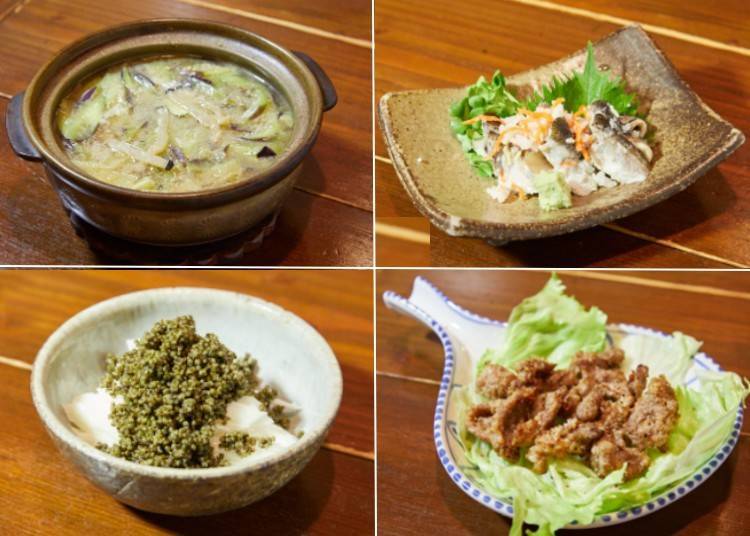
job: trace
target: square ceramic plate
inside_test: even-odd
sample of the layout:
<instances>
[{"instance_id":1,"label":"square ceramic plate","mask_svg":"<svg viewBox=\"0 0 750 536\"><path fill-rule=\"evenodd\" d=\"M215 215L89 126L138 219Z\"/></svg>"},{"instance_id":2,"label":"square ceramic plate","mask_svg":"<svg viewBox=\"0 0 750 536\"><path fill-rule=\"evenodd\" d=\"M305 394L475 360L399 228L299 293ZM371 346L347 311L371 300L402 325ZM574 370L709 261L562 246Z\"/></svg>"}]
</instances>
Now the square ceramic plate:
<instances>
[{"instance_id":1,"label":"square ceramic plate","mask_svg":"<svg viewBox=\"0 0 750 536\"><path fill-rule=\"evenodd\" d=\"M573 208L542 212L536 198L502 204L493 200L485 191L489 183L474 172L450 128L449 106L463 97L466 88L453 88L396 92L383 95L379 105L379 117L389 153L402 183L417 208L436 226L450 235L482 237L496 243L556 235L576 231L627 216L657 203L686 188L698 178L727 157L744 142L744 135L704 104L680 77L671 63L639 26L627 26L594 44L597 64L622 77L648 111L647 118L655 133L655 159L650 175L645 182L600 190L586 197L573 196ZM538 68L508 77L507 82L516 94L523 96L549 82L553 76L561 76L583 68L586 54L583 49L568 57Z\"/></svg>"}]
</instances>

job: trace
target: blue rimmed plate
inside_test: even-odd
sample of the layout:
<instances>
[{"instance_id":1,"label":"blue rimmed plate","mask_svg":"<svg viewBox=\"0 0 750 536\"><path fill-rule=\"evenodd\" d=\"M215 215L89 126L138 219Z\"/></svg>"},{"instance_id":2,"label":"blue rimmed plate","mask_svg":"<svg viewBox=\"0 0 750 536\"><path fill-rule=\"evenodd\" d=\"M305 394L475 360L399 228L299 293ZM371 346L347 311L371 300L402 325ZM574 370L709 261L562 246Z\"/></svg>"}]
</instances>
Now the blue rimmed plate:
<instances>
[{"instance_id":1,"label":"blue rimmed plate","mask_svg":"<svg viewBox=\"0 0 750 536\"><path fill-rule=\"evenodd\" d=\"M497 347L502 343L505 333L506 323L480 316L457 305L424 278L417 277L410 296L406 298L388 290L382 297L388 307L419 320L435 332L443 346L445 360L433 422L433 434L438 457L453 482L471 498L502 515L512 517L514 512L511 498L493 496L471 477L472 465L466 459L457 428L458 408L452 401L453 391L471 383L477 362L486 349ZM573 529L605 527L633 520L656 511L674 502L700 485L726 461L737 443L743 419L743 409L739 406L732 431L713 456L704 463L693 475L646 503L633 508L599 516L589 525L572 524L565 528ZM660 338L669 337L665 333L647 328L624 324L608 325L609 338L615 343L625 335L634 334ZM688 385L698 380L697 375L701 369L716 371L722 370L712 358L703 353L697 353L684 382Z\"/></svg>"}]
</instances>

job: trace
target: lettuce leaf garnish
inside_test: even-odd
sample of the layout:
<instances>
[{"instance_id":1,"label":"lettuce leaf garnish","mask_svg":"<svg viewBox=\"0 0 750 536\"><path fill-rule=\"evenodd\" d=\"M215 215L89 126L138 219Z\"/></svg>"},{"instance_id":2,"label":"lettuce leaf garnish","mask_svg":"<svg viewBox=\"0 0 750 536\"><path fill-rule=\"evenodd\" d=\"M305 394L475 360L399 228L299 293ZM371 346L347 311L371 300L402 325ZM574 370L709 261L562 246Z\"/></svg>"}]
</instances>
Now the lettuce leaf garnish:
<instances>
[{"instance_id":1,"label":"lettuce leaf garnish","mask_svg":"<svg viewBox=\"0 0 750 536\"><path fill-rule=\"evenodd\" d=\"M507 117L516 114L522 107L533 111L542 103L549 103L558 98L564 98L564 108L571 112L577 111L581 105L587 105L597 100L606 100L622 115L637 115L638 100L636 95L627 91L623 80L597 68L592 42L587 44L587 57L584 70L562 78L555 77L549 85L543 87L526 100L519 100L507 86L505 78L500 71L496 71L490 81L481 76L474 85L469 86L465 97L451 106L450 111L452 130L477 173L483 177L493 177L493 165L475 150L474 143L481 141L483 137L481 121L468 125L463 122L479 115L493 115L499 117Z\"/></svg>"},{"instance_id":2,"label":"lettuce leaf garnish","mask_svg":"<svg viewBox=\"0 0 750 536\"><path fill-rule=\"evenodd\" d=\"M606 314L595 306L587 310L573 297L565 294L565 285L554 273L543 289L535 295L525 299L512 310L504 342L501 348L487 350L480 360L477 373L489 362L512 368L519 362L532 357L543 357L559 366L567 367L575 354L579 351L595 352L604 350L606 346Z\"/></svg>"},{"instance_id":3,"label":"lettuce leaf garnish","mask_svg":"<svg viewBox=\"0 0 750 536\"><path fill-rule=\"evenodd\" d=\"M511 535L522 536L524 524L537 526L537 530L527 530L526 535L549 536L570 523L590 524L597 516L637 507L687 479L716 453L731 431L737 411L750 392L750 384L732 372L700 371L696 381L687 386L685 381L701 343L685 334L675 333L665 340L637 334L627 335L617 343L626 353L624 366L629 369L641 363L649 366L651 378L662 373L674 387L679 407L679 419L669 438L666 452L650 451L652 462L645 474L623 483L624 468L600 478L580 460L573 456L550 461L548 472L536 474L527 462L512 463L499 456L488 443L479 440L467 431L465 424L466 409L482 400L472 385L454 390L453 397L459 409L458 430L469 467L465 471L482 488L497 497L511 499L515 510ZM576 300L564 293L565 287L554 275L542 291L518 304L511 315L505 340L500 349L488 350L478 364L476 374L489 362L511 367L531 355L542 355L565 369L576 350L601 350L606 344L606 314L594 307L587 310Z\"/></svg>"},{"instance_id":4,"label":"lettuce leaf garnish","mask_svg":"<svg viewBox=\"0 0 750 536\"><path fill-rule=\"evenodd\" d=\"M506 86L505 78L498 70L489 82L484 77L480 77L476 83L468 88L466 97L451 106L451 127L455 135L462 145L464 151L478 173L484 177L493 177L492 163L476 152L473 143L482 140L483 136L481 121L467 126L462 123L468 119L484 114L505 117L515 114L521 103L516 99Z\"/></svg>"}]
</instances>

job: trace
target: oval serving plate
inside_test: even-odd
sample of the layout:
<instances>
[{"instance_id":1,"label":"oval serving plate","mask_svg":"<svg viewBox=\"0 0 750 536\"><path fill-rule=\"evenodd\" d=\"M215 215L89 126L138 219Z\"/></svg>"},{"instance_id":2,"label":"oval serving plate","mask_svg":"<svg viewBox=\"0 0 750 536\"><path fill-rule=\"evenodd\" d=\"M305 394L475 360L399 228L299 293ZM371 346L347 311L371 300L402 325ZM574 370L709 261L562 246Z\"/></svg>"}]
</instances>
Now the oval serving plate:
<instances>
[{"instance_id":1,"label":"oval serving plate","mask_svg":"<svg viewBox=\"0 0 750 536\"><path fill-rule=\"evenodd\" d=\"M503 341L506 323L475 314L457 305L424 278L416 277L410 297L406 298L390 291L384 292L383 299L388 307L422 322L435 332L443 346L445 361L434 417L433 434L439 460L454 483L474 500L506 517L513 517L512 498L495 496L484 490L471 475L475 469L466 459L456 425L458 410L452 399L453 390L472 383L476 363L487 348L496 347ZM743 409L739 406L732 430L715 454L702 465L693 475L643 504L636 507L598 516L592 524L584 525L574 523L565 527L569 529L598 528L630 521L654 512L674 502L700 485L726 461L737 443L743 419ZM669 335L652 329L625 324L608 325L610 342L616 342L626 334L637 334L663 338ZM687 376L686 385L699 381L696 374L699 369L718 371L723 370L712 358L701 352L696 355Z\"/></svg>"},{"instance_id":2,"label":"oval serving plate","mask_svg":"<svg viewBox=\"0 0 750 536\"><path fill-rule=\"evenodd\" d=\"M498 246L509 241L546 237L572 232L625 217L662 201L684 189L736 150L744 141L744 135L708 107L680 77L674 67L640 26L627 26L595 43L595 54L598 62L626 81L627 85L649 109L647 118L653 129L657 155L648 177L644 182L601 189L587 196L574 196L572 208L546 212L540 209L537 198L500 204L485 192L488 182L475 173L450 128L449 107L465 95L465 87L401 91L384 95L379 104L379 121L389 153L402 185L419 211L437 227L451 236L481 237ZM522 94L583 67L586 55L585 48L553 63L507 77L508 86Z\"/></svg>"}]
</instances>

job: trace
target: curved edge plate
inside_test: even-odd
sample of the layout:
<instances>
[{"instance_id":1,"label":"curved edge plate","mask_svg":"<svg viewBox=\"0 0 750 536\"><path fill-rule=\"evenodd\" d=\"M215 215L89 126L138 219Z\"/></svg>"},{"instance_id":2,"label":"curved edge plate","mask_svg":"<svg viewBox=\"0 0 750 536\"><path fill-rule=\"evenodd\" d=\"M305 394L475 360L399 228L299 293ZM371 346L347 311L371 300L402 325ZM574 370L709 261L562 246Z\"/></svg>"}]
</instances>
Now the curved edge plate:
<instances>
[{"instance_id":1,"label":"curved edge plate","mask_svg":"<svg viewBox=\"0 0 750 536\"><path fill-rule=\"evenodd\" d=\"M441 464L454 484L470 497L484 506L507 517L513 517L514 511L511 498L496 497L482 489L465 471L466 463L462 463L463 451L455 420L448 418L451 396L454 389L464 386L454 382L456 358L456 346L447 328L410 300L391 291L385 291L382 297L387 306L420 321L433 330L442 344L445 359L433 421L433 435L436 451ZM714 454L691 476L644 504L628 509L597 516L591 524L583 525L574 522L565 529L586 529L610 526L634 520L657 511L673 503L705 482L728 458L737 444L743 420L744 410L739 406L732 431ZM415 282L415 289L417 284L428 286L435 296L463 319L483 325L491 324L502 329L507 323L490 319L474 313L456 304L427 280L420 277ZM665 332L628 324L614 324L607 327L610 333L651 335L657 337L669 337ZM701 352L694 356L694 367L717 371L724 370L709 356ZM694 377L686 382L694 381Z\"/></svg>"}]
</instances>

